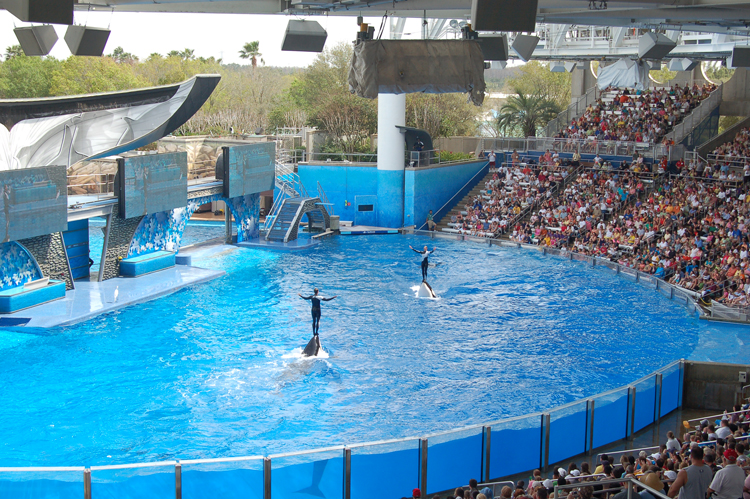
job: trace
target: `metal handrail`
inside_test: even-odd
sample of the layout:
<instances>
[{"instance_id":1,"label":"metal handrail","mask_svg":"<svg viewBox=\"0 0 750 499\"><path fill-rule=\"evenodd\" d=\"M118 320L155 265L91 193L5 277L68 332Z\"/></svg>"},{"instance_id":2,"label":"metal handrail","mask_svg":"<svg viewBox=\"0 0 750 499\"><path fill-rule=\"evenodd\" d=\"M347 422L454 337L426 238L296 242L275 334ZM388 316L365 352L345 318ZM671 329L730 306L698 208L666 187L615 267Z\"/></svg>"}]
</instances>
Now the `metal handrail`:
<instances>
[{"instance_id":1,"label":"metal handrail","mask_svg":"<svg viewBox=\"0 0 750 499\"><path fill-rule=\"evenodd\" d=\"M334 215L334 207L332 203L330 203L324 190L319 182L317 182L317 188L318 196L322 203L326 205L326 209L330 215Z\"/></svg>"},{"instance_id":2,"label":"metal handrail","mask_svg":"<svg viewBox=\"0 0 750 499\"><path fill-rule=\"evenodd\" d=\"M484 170L487 165L484 166L478 170L476 174L459 189L456 192L449 200L433 214L436 215L449 205L456 197L461 192L470 184L471 184L478 175L482 174ZM416 230L420 230L427 225L426 221Z\"/></svg>"},{"instance_id":3,"label":"metal handrail","mask_svg":"<svg viewBox=\"0 0 750 499\"><path fill-rule=\"evenodd\" d=\"M559 497L558 492L560 490L575 489L585 486L590 486L595 485L599 486L604 485L618 485L629 482L631 485L628 489L628 499L631 499L633 493L638 493L632 489L636 489L641 488L647 491L658 499L670 499L668 496L639 481L634 477L626 478L603 480L599 480L595 482L590 482L561 485L555 485L552 499L556 499ZM610 492L624 488L622 487L608 487L602 492Z\"/></svg>"},{"instance_id":4,"label":"metal handrail","mask_svg":"<svg viewBox=\"0 0 750 499\"><path fill-rule=\"evenodd\" d=\"M277 161L275 165L276 174L275 181L275 185L279 188L279 192L276 196L273 204L266 217L266 223L264 229L268 235L272 226L284 200L290 197L308 197L307 193L298 174L294 172L293 166L284 164Z\"/></svg>"},{"instance_id":5,"label":"metal handrail","mask_svg":"<svg viewBox=\"0 0 750 499\"><path fill-rule=\"evenodd\" d=\"M645 451L657 450L661 447L657 446L648 447L633 449L618 451L613 451L605 452L597 454L596 460L601 463L601 456L604 455L611 456L609 455L614 455L627 454L636 452Z\"/></svg>"},{"instance_id":6,"label":"metal handrail","mask_svg":"<svg viewBox=\"0 0 750 499\"><path fill-rule=\"evenodd\" d=\"M741 411L728 412L720 414L700 417L699 418L687 419L688 423L693 422L699 422L705 419L709 420L709 421L713 418L719 417L723 417L725 415L729 416L727 415L741 414L747 412L749 412L745 410L739 410Z\"/></svg>"}]
</instances>

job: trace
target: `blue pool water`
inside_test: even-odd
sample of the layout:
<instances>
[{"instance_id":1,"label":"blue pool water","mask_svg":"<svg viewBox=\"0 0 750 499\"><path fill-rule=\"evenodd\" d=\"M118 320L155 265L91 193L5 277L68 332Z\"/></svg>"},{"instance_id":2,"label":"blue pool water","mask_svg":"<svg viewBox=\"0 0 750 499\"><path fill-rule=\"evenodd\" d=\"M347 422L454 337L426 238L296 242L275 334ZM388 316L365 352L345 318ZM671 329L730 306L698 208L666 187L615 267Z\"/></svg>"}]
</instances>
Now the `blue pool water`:
<instances>
[{"instance_id":1,"label":"blue pool water","mask_svg":"<svg viewBox=\"0 0 750 499\"><path fill-rule=\"evenodd\" d=\"M408 246L434 242L417 236L364 236L327 239L312 251L279 253L245 249L227 249L193 261L195 265L226 270L226 277L71 327L53 331L21 329L1 331L0 463L5 466L52 465L92 465L265 454L426 434L546 409L626 384L679 358L745 362L750 351L746 344L750 329L706 323L660 294L606 270L530 251L439 241L429 279L440 300L417 299L412 288L419 283L419 258ZM337 300L323 304L321 335L328 359L299 359L299 352L310 337L310 307L296 293L310 293L314 285Z\"/></svg>"}]
</instances>

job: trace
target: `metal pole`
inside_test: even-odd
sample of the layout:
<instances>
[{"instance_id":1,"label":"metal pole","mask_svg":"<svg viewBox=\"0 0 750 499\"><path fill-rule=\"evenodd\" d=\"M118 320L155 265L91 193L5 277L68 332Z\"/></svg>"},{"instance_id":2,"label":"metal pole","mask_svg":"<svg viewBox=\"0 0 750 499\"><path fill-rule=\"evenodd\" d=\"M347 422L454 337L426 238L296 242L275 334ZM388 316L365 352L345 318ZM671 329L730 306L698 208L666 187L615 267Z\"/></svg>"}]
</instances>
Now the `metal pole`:
<instances>
[{"instance_id":1,"label":"metal pole","mask_svg":"<svg viewBox=\"0 0 750 499\"><path fill-rule=\"evenodd\" d=\"M351 499L351 449L345 448L344 451L344 466L343 489L343 499Z\"/></svg>"},{"instance_id":2,"label":"metal pole","mask_svg":"<svg viewBox=\"0 0 750 499\"><path fill-rule=\"evenodd\" d=\"M104 239L100 261L100 265L98 277L98 282L103 282L104 273L106 258L106 254L108 247L108 242L110 233L112 214L111 213L106 216L106 223L105 230Z\"/></svg>"},{"instance_id":3,"label":"metal pole","mask_svg":"<svg viewBox=\"0 0 750 499\"><path fill-rule=\"evenodd\" d=\"M175 466L175 472L176 494L176 499L182 499L182 493L181 470L181 464L177 463Z\"/></svg>"},{"instance_id":4,"label":"metal pole","mask_svg":"<svg viewBox=\"0 0 750 499\"><path fill-rule=\"evenodd\" d=\"M92 499L91 482L91 473L90 469L84 469L84 499Z\"/></svg>"},{"instance_id":5,"label":"metal pole","mask_svg":"<svg viewBox=\"0 0 750 499\"><path fill-rule=\"evenodd\" d=\"M654 422L658 421L660 418L661 403L662 387L662 373L657 373L655 377L656 387L655 394L656 400L655 405L655 409Z\"/></svg>"},{"instance_id":6,"label":"metal pole","mask_svg":"<svg viewBox=\"0 0 750 499\"><path fill-rule=\"evenodd\" d=\"M680 376L678 388L678 407L682 408L683 396L684 386L684 382L685 360L680 358ZM742 395L739 397L742 398ZM742 400L739 401L742 402Z\"/></svg>"},{"instance_id":7,"label":"metal pole","mask_svg":"<svg viewBox=\"0 0 750 499\"><path fill-rule=\"evenodd\" d=\"M489 481L491 478L490 474L491 438L491 427L487 426L489 427L485 427L485 442L486 440L485 448L484 477L484 481Z\"/></svg>"},{"instance_id":8,"label":"metal pole","mask_svg":"<svg viewBox=\"0 0 750 499\"><path fill-rule=\"evenodd\" d=\"M589 433L588 444L589 444L588 451L589 456L594 448L594 428L595 406L595 402L592 398L588 400L589 418Z\"/></svg>"},{"instance_id":9,"label":"metal pole","mask_svg":"<svg viewBox=\"0 0 750 499\"><path fill-rule=\"evenodd\" d=\"M423 495L427 495L427 482L428 460L428 439L420 439L421 449L420 455L421 459L420 474L420 489Z\"/></svg>"},{"instance_id":10,"label":"metal pole","mask_svg":"<svg viewBox=\"0 0 750 499\"><path fill-rule=\"evenodd\" d=\"M543 459L543 472L547 473L547 469L549 465L549 456L550 438L551 416L548 412L542 415L543 421L544 448Z\"/></svg>"},{"instance_id":11,"label":"metal pole","mask_svg":"<svg viewBox=\"0 0 750 499\"><path fill-rule=\"evenodd\" d=\"M271 499L271 469L272 471L271 463L271 459L267 458L264 458L264 464L263 468L264 478L264 484L263 495L264 499Z\"/></svg>"},{"instance_id":12,"label":"metal pole","mask_svg":"<svg viewBox=\"0 0 750 499\"><path fill-rule=\"evenodd\" d=\"M630 419L628 427L626 431L629 440L632 441L634 432L634 423L636 400L636 387L631 385L628 389L629 407L629 411Z\"/></svg>"}]
</instances>

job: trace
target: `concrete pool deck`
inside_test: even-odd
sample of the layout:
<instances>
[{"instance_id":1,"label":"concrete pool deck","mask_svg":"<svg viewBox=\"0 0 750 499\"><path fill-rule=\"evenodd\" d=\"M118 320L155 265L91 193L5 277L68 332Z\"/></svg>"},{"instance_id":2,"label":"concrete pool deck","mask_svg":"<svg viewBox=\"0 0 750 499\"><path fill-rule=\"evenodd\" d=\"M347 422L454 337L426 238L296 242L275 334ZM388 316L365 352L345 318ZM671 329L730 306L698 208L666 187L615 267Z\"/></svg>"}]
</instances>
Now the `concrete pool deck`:
<instances>
[{"instance_id":1,"label":"concrete pool deck","mask_svg":"<svg viewBox=\"0 0 750 499\"><path fill-rule=\"evenodd\" d=\"M67 291L64 298L10 314L2 314L1 318L30 319L26 327L49 328L74 324L87 320L99 315L151 300L177 291L185 287L209 281L224 275L225 271L221 271L178 265L161 271L135 278L115 278L101 282L75 281L76 290ZM118 295L116 300L113 298L117 289Z\"/></svg>"}]
</instances>

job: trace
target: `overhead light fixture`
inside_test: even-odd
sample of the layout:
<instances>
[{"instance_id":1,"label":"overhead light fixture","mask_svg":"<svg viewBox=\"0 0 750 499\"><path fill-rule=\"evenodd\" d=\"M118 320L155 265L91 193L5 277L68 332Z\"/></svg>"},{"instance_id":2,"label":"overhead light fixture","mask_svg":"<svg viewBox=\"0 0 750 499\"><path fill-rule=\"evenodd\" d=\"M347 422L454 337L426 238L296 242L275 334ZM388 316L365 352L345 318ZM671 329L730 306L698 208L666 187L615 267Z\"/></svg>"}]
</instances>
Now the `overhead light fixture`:
<instances>
[{"instance_id":1,"label":"overhead light fixture","mask_svg":"<svg viewBox=\"0 0 750 499\"><path fill-rule=\"evenodd\" d=\"M53 26L49 25L34 26L15 28L14 32L26 56L43 56L48 55L51 50L56 43L58 39L56 32Z\"/></svg>"},{"instance_id":2,"label":"overhead light fixture","mask_svg":"<svg viewBox=\"0 0 750 499\"><path fill-rule=\"evenodd\" d=\"M99 28L76 25L72 25L67 28L64 39L72 54L78 56L86 56L101 57L103 53L110 34L110 30L105 28Z\"/></svg>"}]
</instances>

